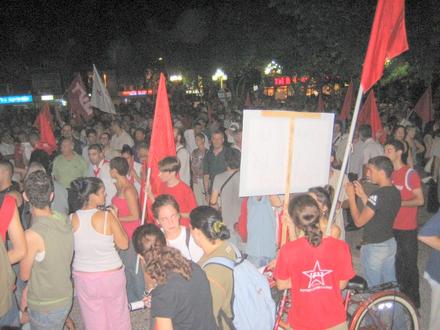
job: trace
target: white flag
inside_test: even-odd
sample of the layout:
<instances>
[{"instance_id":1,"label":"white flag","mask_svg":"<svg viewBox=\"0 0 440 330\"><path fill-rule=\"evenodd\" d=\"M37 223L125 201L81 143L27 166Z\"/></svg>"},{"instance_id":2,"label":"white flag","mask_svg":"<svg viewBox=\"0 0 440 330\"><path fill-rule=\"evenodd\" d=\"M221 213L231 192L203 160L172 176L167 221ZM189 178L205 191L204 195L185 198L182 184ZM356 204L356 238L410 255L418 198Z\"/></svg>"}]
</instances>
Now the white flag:
<instances>
[{"instance_id":1,"label":"white flag","mask_svg":"<svg viewBox=\"0 0 440 330\"><path fill-rule=\"evenodd\" d=\"M91 105L106 113L116 114L115 108L111 98L94 64L93 67L94 71L93 78L93 89L91 99Z\"/></svg>"}]
</instances>

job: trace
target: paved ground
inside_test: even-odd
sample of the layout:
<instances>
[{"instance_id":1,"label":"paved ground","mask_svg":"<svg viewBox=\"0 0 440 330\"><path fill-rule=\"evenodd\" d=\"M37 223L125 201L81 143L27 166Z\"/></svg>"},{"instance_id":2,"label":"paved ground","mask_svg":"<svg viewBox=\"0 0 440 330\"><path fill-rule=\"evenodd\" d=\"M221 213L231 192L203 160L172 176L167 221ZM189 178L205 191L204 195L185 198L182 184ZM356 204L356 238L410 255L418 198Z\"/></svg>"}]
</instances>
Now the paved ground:
<instances>
[{"instance_id":1,"label":"paved ground","mask_svg":"<svg viewBox=\"0 0 440 330\"><path fill-rule=\"evenodd\" d=\"M419 257L418 261L420 277L421 309L420 307L421 325L422 330L427 329L430 309L430 288L427 282L423 278L423 274L430 251L430 248L420 242L419 247ZM355 231L353 232L347 232L347 241L350 245L352 250L354 265L358 274L362 275L359 259L359 250L356 249L356 245L361 241L361 231ZM149 314L148 310L141 310L131 313L132 329L135 330L149 330ZM76 325L77 330L84 330L85 328L82 322L78 306L78 305L75 301L71 316ZM427 213L424 208L419 211L419 224L422 225L433 215Z\"/></svg>"}]
</instances>

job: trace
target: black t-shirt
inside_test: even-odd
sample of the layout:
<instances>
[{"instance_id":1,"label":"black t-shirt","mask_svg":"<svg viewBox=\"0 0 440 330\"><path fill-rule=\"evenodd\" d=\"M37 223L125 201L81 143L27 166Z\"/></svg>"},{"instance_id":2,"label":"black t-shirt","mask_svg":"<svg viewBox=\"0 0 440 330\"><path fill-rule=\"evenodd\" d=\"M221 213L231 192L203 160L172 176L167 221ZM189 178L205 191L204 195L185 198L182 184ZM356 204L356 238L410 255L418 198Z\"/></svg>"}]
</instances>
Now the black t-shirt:
<instances>
[{"instance_id":1,"label":"black t-shirt","mask_svg":"<svg viewBox=\"0 0 440 330\"><path fill-rule=\"evenodd\" d=\"M184 279L181 275L173 272L169 274L165 284L157 286L152 292L152 308L151 306L152 318L156 317L171 318L174 330L214 330L218 329L213 315L212 298L209 283L204 271L196 264L191 262L192 271L191 280Z\"/></svg>"},{"instance_id":2,"label":"black t-shirt","mask_svg":"<svg viewBox=\"0 0 440 330\"><path fill-rule=\"evenodd\" d=\"M378 189L371 194L368 199L367 206L372 209L375 213L372 219L364 226L363 238L364 244L373 243L381 243L393 237L393 231L392 229L395 218L401 206L401 202L400 193L395 186L387 186Z\"/></svg>"}]
</instances>

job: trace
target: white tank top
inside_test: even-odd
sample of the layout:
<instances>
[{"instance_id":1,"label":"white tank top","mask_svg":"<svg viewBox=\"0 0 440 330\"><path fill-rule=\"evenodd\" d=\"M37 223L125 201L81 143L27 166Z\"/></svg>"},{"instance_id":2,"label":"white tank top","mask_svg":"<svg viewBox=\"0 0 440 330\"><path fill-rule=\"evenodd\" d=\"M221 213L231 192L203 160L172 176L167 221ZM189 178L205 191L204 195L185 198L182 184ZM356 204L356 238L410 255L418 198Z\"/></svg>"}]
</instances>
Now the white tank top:
<instances>
[{"instance_id":1,"label":"white tank top","mask_svg":"<svg viewBox=\"0 0 440 330\"><path fill-rule=\"evenodd\" d=\"M90 272L98 272L112 270L122 266L122 262L116 250L112 235L106 235L99 233L93 228L92 221L92 216L99 210L95 209L91 209L87 210L78 210L76 213L79 219L79 226L74 235L74 249L75 253L73 263L73 271ZM107 213L105 214L104 232L106 232L107 226Z\"/></svg>"}]
</instances>

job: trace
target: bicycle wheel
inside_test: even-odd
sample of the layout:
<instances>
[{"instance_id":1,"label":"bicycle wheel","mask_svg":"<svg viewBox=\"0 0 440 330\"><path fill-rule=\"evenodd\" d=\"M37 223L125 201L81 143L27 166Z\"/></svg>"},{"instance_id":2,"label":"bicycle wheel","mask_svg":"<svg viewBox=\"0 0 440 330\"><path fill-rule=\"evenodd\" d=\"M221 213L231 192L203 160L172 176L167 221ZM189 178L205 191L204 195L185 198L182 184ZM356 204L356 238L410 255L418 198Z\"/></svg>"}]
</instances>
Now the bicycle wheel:
<instances>
[{"instance_id":1,"label":"bicycle wheel","mask_svg":"<svg viewBox=\"0 0 440 330\"><path fill-rule=\"evenodd\" d=\"M396 291L383 291L370 295L363 303L359 305L357 309L352 316L349 329L352 330L368 330L372 329L391 330L419 330L419 322L418 313L406 296Z\"/></svg>"}]
</instances>

